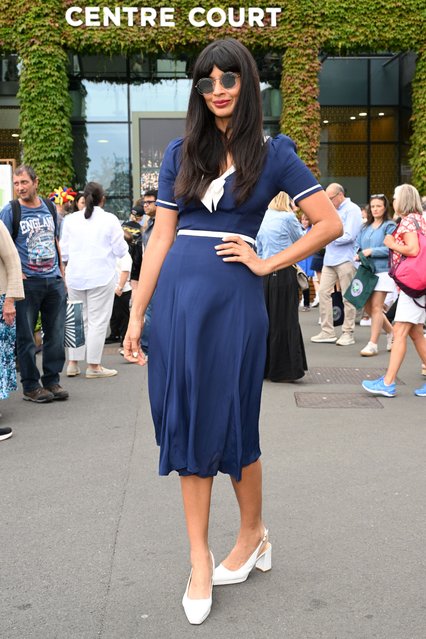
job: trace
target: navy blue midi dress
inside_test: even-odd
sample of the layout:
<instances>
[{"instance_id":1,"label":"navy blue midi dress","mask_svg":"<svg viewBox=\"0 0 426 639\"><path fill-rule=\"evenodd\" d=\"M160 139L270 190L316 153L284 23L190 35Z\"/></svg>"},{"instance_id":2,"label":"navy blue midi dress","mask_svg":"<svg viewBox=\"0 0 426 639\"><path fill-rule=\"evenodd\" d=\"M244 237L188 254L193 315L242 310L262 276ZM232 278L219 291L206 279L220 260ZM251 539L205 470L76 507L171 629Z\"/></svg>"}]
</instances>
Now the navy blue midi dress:
<instances>
[{"instance_id":1,"label":"navy blue midi dress","mask_svg":"<svg viewBox=\"0 0 426 639\"><path fill-rule=\"evenodd\" d=\"M148 368L150 401L157 443L160 447L159 474L166 475L175 470L181 475L215 476L219 470L240 480L242 468L256 461L260 455L258 421L265 364L268 321L263 292L263 280L241 263L225 263L213 248L222 241L217 237L178 235L163 264L153 299ZM279 135L267 141L267 155L262 173L248 200L237 207L233 193L234 173L225 178L222 196L212 213L199 200L185 204L174 196L174 184L179 168L182 139L173 140L166 150L159 175L158 205L178 212L178 230L236 233L255 238L269 203L281 189L285 191L297 202L323 188L297 156L294 143L287 136Z\"/></svg>"}]
</instances>

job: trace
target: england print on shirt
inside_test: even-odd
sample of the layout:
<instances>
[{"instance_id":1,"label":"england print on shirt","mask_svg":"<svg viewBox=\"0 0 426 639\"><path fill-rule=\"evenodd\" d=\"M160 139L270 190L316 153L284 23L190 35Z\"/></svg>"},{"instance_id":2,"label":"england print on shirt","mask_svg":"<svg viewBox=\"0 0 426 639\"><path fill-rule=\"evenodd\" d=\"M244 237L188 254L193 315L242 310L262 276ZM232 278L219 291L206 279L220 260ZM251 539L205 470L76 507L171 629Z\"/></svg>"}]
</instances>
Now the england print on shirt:
<instances>
[{"instance_id":1,"label":"england print on shirt","mask_svg":"<svg viewBox=\"0 0 426 639\"><path fill-rule=\"evenodd\" d=\"M55 267L56 253L54 234L55 231L53 218L50 213L41 217L27 217L20 222L20 229L27 247L28 257L27 267L35 273L48 273L53 271Z\"/></svg>"}]
</instances>

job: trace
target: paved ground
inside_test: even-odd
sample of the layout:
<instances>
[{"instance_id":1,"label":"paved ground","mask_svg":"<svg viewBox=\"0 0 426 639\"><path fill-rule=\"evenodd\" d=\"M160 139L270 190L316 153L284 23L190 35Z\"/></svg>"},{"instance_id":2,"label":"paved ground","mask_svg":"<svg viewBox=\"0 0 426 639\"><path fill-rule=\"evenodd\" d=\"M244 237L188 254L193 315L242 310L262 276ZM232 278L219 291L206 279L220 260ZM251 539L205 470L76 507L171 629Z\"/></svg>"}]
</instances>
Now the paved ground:
<instances>
[{"instance_id":1,"label":"paved ground","mask_svg":"<svg viewBox=\"0 0 426 639\"><path fill-rule=\"evenodd\" d=\"M119 368L119 376L107 380L63 379L72 396L68 402L41 406L23 402L19 392L2 404L3 422L13 424L15 437L0 444L1 499L0 632L1 639L167 639L171 637L218 639L262 638L275 639L422 639L426 638L425 553L426 500L426 400L412 396L412 389L423 384L417 359L411 347L400 374L402 384L398 398L378 400L369 407L357 407L358 400L366 398L355 378L363 375L363 369L385 368L388 357L384 351L371 360L357 355L368 339L368 328L357 327L357 344L349 347L311 344L308 338L318 331L317 312L300 314L313 378L324 383L264 384L261 427L264 468L265 517L273 546L273 570L266 574L255 571L244 585L215 588L212 614L201 627L190 627L180 605L188 574L187 549L178 479L157 477L157 457L147 399L146 370L127 364L109 347L103 363ZM219 561L231 546L236 532L237 513L227 478L219 477L215 484L211 524L211 545ZM303 401L319 393L320 408L301 408L296 405L295 392ZM333 408L334 400L351 400L349 408Z\"/></svg>"}]
</instances>

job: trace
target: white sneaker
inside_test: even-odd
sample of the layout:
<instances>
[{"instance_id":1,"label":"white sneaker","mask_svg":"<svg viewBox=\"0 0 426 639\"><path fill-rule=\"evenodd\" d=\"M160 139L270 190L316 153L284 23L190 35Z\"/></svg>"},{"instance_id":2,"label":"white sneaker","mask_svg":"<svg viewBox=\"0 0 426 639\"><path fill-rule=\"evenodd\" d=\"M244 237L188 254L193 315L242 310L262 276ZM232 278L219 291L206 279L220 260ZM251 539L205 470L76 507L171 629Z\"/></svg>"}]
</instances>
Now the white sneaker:
<instances>
[{"instance_id":1,"label":"white sneaker","mask_svg":"<svg viewBox=\"0 0 426 639\"><path fill-rule=\"evenodd\" d=\"M378 346L370 341L369 341L365 347L360 351L360 355L363 356L368 357L373 356L378 354Z\"/></svg>"},{"instance_id":2,"label":"white sneaker","mask_svg":"<svg viewBox=\"0 0 426 639\"><path fill-rule=\"evenodd\" d=\"M393 339L394 339L393 333L388 333L386 339L387 344L386 349L387 351L391 351L393 343Z\"/></svg>"},{"instance_id":3,"label":"white sneaker","mask_svg":"<svg viewBox=\"0 0 426 639\"><path fill-rule=\"evenodd\" d=\"M320 333L312 337L311 338L311 342L320 343L335 343L337 339L336 335L332 335L322 332L320 332Z\"/></svg>"},{"instance_id":4,"label":"white sneaker","mask_svg":"<svg viewBox=\"0 0 426 639\"><path fill-rule=\"evenodd\" d=\"M360 321L360 326L371 326L371 318L369 318L363 317Z\"/></svg>"},{"instance_id":5,"label":"white sneaker","mask_svg":"<svg viewBox=\"0 0 426 639\"><path fill-rule=\"evenodd\" d=\"M342 346L346 346L351 345L355 343L355 340L352 333L342 333L342 335L337 339L336 344Z\"/></svg>"},{"instance_id":6,"label":"white sneaker","mask_svg":"<svg viewBox=\"0 0 426 639\"><path fill-rule=\"evenodd\" d=\"M319 306L319 297L316 295L314 298L314 299L311 304L311 307L314 308L318 306Z\"/></svg>"},{"instance_id":7,"label":"white sneaker","mask_svg":"<svg viewBox=\"0 0 426 639\"><path fill-rule=\"evenodd\" d=\"M103 378L110 377L114 376L118 374L118 371L114 369L109 369L102 367L99 369L95 369L87 368L86 371L86 378Z\"/></svg>"}]
</instances>

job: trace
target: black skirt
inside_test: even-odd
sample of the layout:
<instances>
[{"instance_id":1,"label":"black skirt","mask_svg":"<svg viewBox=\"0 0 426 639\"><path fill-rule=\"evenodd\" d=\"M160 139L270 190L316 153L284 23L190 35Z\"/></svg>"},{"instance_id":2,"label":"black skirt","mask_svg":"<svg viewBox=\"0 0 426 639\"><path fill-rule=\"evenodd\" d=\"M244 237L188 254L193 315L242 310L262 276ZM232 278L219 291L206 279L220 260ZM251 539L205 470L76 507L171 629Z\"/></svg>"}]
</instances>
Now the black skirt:
<instances>
[{"instance_id":1,"label":"black skirt","mask_svg":"<svg viewBox=\"0 0 426 639\"><path fill-rule=\"evenodd\" d=\"M292 267L287 267L264 277L264 288L265 300L269 318L269 328L265 377L274 382L285 381L294 381L303 377L308 367L298 315L299 294L296 275L296 270Z\"/></svg>"}]
</instances>

